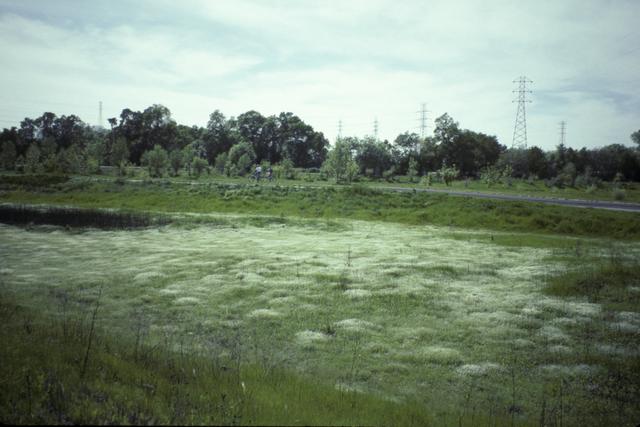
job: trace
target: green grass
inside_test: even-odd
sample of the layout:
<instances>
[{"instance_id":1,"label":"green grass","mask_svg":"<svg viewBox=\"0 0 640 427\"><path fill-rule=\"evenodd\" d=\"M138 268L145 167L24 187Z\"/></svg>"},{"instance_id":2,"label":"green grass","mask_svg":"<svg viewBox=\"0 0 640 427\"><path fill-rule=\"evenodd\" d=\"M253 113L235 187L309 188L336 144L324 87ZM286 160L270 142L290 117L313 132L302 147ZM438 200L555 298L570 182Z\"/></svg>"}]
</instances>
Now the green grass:
<instances>
[{"instance_id":1,"label":"green grass","mask_svg":"<svg viewBox=\"0 0 640 427\"><path fill-rule=\"evenodd\" d=\"M2 293L0 297L0 336L3 344L0 348L2 380L0 384L0 422L10 424L70 424L275 425L412 425L421 426L433 423L435 418L425 407L412 403L398 403L359 393L339 390L316 379L307 378L267 366L218 364L209 357L192 351L175 353L166 345L137 347L134 342L111 337L103 331L93 338L86 372L82 376L82 364L89 340L88 334L89 324L76 318L59 321L42 316L16 303Z\"/></svg>"},{"instance_id":2,"label":"green grass","mask_svg":"<svg viewBox=\"0 0 640 427\"><path fill-rule=\"evenodd\" d=\"M627 310L635 310L640 304L640 264L636 262L630 264L613 260L601 262L582 266L576 270L571 270L551 278L545 290L550 295L565 297L587 297L590 302L604 304L610 309Z\"/></svg>"},{"instance_id":3,"label":"green grass","mask_svg":"<svg viewBox=\"0 0 640 427\"><path fill-rule=\"evenodd\" d=\"M632 182L617 184L605 182L599 188L586 188L568 187L564 188L546 187L544 180L537 180L511 179L511 186L501 182L490 186L481 180L456 180L448 186L443 183L434 182L430 187L417 183L412 183L406 176L397 176L392 182L361 177L357 184L374 188L382 188L395 187L425 189L464 191L474 191L487 193L524 195L538 197L565 198L591 200L616 201L616 188L622 186L624 193L624 201L631 202L640 202L640 184ZM228 177L217 174L203 175L197 179L187 176L183 171L178 177L169 176L159 179L168 182L182 183L195 182L203 184L238 184L243 185L249 182L248 177ZM298 171L299 178L294 180L281 179L276 181L279 186L286 186L325 187L334 185L331 180L325 181L319 179L319 174L309 173ZM148 174L145 169L138 168L132 171L134 179L148 179ZM113 179L104 175L99 177L103 179ZM261 185L275 185L265 181Z\"/></svg>"},{"instance_id":4,"label":"green grass","mask_svg":"<svg viewBox=\"0 0 640 427\"><path fill-rule=\"evenodd\" d=\"M4 345L0 351L0 421L23 423L130 423L456 425L622 425L636 422L640 413L639 303L637 296L639 218L634 214L415 193L386 192L363 185L317 188L288 186L216 184L186 185L171 181L105 182L77 179L32 189L16 184L3 184L0 202L35 205L43 209L64 205L99 211L107 209L170 218L171 225L124 230L0 225L0 334ZM96 333L85 375L81 375L92 311L101 288L101 301ZM606 265L580 276L586 265ZM605 269L610 259L625 268Z\"/></svg>"},{"instance_id":5,"label":"green grass","mask_svg":"<svg viewBox=\"0 0 640 427\"><path fill-rule=\"evenodd\" d=\"M224 215L224 221L116 231L111 230L0 226L0 277L3 289L24 307L37 307L39 319L59 334L64 325L85 325L80 335L86 338L86 326L99 289L103 288L99 317L99 342L121 342L125 350L115 346L117 354L136 354L136 331L140 325L145 349L158 348L172 361L184 353L200 363L241 369L252 384L262 368L305 380L321 394L335 388L421 407L431 425L500 425L509 425L512 415L516 425L537 424L542 416L549 425L618 425L637 417L638 375L637 331L640 327L637 305L624 312L578 298L547 296L542 291L549 274L561 274L574 263L577 241L584 260L606 256L607 242L627 260L639 256L638 243L587 239L569 239L574 245L542 247L546 236L535 246L503 245L481 237L483 232L379 222L339 221L343 227L328 229L314 220L304 223L250 222L249 217ZM143 407L145 416L167 423L163 410ZM61 352L64 344L54 338L44 352ZM387 421L383 418L365 422L373 425L407 423L411 420ZM338 416L308 423L351 423ZM84 345L75 350L76 367L82 364ZM88 407L79 391L73 407ZM24 404L24 386L15 388L20 395L12 397ZM41 334L32 345L45 345L50 339ZM157 405L171 408L171 393ZM78 378L71 376L65 389L77 387ZM7 321L11 333L25 327ZM89 371L85 379L94 381L98 371ZM118 383L137 381L123 374ZM117 387L107 376L104 387ZM112 419L110 413L101 412L99 419ZM270 380L258 389L270 390Z\"/></svg>"},{"instance_id":6,"label":"green grass","mask_svg":"<svg viewBox=\"0 0 640 427\"><path fill-rule=\"evenodd\" d=\"M187 213L246 213L276 217L297 217L327 220L344 219L387 221L415 225L425 224L504 231L530 232L629 239L640 238L640 217L634 213L572 208L524 202L491 200L415 192L400 193L377 190L365 186L310 188L246 185L241 186L217 184L201 186L186 186L162 182L120 183L97 183L81 181L48 187L46 191L28 191L18 188L0 193L0 202L65 205L89 208L110 208L156 212Z\"/></svg>"}]
</instances>

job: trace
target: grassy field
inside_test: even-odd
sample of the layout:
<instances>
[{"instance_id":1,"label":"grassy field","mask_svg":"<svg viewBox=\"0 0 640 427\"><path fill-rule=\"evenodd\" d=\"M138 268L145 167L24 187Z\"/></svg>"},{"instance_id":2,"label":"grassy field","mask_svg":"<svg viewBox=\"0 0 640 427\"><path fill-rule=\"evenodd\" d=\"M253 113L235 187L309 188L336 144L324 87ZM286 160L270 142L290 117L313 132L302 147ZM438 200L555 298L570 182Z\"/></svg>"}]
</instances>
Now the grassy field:
<instances>
[{"instance_id":1,"label":"grassy field","mask_svg":"<svg viewBox=\"0 0 640 427\"><path fill-rule=\"evenodd\" d=\"M2 202L111 208L162 216L170 224L120 230L39 225L0 225L0 272L3 325L3 376L0 420L7 422L76 422L270 424L482 425L633 425L640 419L640 278L638 215L518 203L479 201L438 195L382 193L361 187L316 189L210 186L187 187L160 183L93 183L70 181L35 188L5 187L0 198ZM95 326L95 344L91 347L91 325Z\"/></svg>"},{"instance_id":2,"label":"grassy field","mask_svg":"<svg viewBox=\"0 0 640 427\"><path fill-rule=\"evenodd\" d=\"M462 179L453 181L450 185L435 181L429 186L420 182L420 177L416 178L413 183L407 176L397 176L391 181L362 177L358 178L357 184L375 188L386 188L393 187L463 191L473 191L489 193L522 195L538 197L561 198L589 200L640 202L640 184L632 182L612 183L603 181L599 187L565 187L547 186L544 180L512 179L490 185L480 179ZM246 177L227 177L216 173L204 174L198 178L188 176L184 171L177 176L168 176L161 179L173 182L180 183L190 182L228 184L246 184L251 181ZM334 185L331 180L321 180L319 173L311 173L299 169L296 173L296 179L278 179L273 182L281 186L302 186L325 187ZM138 179L149 179L147 171L143 168L130 168L129 178ZM96 175L95 178L114 178L115 169L109 169L102 175ZM262 185L270 185L267 181L263 180Z\"/></svg>"},{"instance_id":3,"label":"grassy field","mask_svg":"<svg viewBox=\"0 0 640 427\"><path fill-rule=\"evenodd\" d=\"M373 189L362 185L317 188L273 185L243 185L227 184L183 185L168 181L142 181L136 182L118 181L96 182L85 178L61 182L56 181L44 187L26 183L0 185L0 202L54 205L68 205L87 208L111 208L138 211L203 214L217 212L322 219L349 219L383 221L413 225L437 225L510 231L556 233L571 235L596 236L632 239L640 238L640 218L635 214L556 206L514 201L502 201L416 192L392 192Z\"/></svg>"}]
</instances>

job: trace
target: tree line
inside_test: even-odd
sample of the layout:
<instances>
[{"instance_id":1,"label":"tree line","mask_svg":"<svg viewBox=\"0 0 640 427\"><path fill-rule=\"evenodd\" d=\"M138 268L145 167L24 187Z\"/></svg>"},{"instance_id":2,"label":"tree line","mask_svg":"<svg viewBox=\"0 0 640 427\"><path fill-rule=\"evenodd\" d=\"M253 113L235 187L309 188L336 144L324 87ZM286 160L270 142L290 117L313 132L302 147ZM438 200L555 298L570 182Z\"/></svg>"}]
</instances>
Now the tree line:
<instances>
[{"instance_id":1,"label":"tree line","mask_svg":"<svg viewBox=\"0 0 640 427\"><path fill-rule=\"evenodd\" d=\"M399 135L391 142L370 137L341 137L332 146L324 135L289 111L267 117L254 110L227 119L218 109L211 113L206 127L178 125L165 106L155 104L140 112L125 108L118 117L108 118L108 129L90 126L75 115L57 116L49 111L36 118L25 118L17 127L5 128L0 134L0 168L31 173L96 173L100 166L114 166L124 171L129 165L148 166L151 176L160 176L168 171L177 175L182 169L196 176L207 170L230 176L246 175L258 163L280 167L288 175L296 168L312 169L338 181L351 181L360 177L391 180L400 175L415 179L440 179L446 182L458 178L480 178L490 183L502 177L543 179L556 186L591 185L599 180L606 181L621 180L640 181L640 129L630 136L636 147L613 144L597 148L576 150L562 145L546 152L539 148L515 149L501 145L495 136L463 128L446 113L436 119L433 136L422 138L418 134L406 132Z\"/></svg>"}]
</instances>

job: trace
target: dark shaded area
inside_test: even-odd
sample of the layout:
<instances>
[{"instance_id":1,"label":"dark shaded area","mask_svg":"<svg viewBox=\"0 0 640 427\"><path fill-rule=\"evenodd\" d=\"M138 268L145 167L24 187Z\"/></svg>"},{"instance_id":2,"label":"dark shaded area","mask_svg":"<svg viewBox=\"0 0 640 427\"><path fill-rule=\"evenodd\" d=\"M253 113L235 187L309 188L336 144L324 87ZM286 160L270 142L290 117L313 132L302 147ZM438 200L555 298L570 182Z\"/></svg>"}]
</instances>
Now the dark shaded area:
<instances>
[{"instance_id":1,"label":"dark shaded area","mask_svg":"<svg viewBox=\"0 0 640 427\"><path fill-rule=\"evenodd\" d=\"M155 216L139 213L127 213L101 210L53 207L39 208L21 205L14 206L10 205L0 206L0 222L15 225L33 224L38 225L55 225L71 227L92 227L104 229L125 229L164 225L171 222L169 218L162 216Z\"/></svg>"},{"instance_id":2,"label":"dark shaded area","mask_svg":"<svg viewBox=\"0 0 640 427\"><path fill-rule=\"evenodd\" d=\"M30 188L46 187L64 183L69 181L70 177L66 175L38 174L30 174L26 175L0 175L0 186L20 186Z\"/></svg>"}]
</instances>

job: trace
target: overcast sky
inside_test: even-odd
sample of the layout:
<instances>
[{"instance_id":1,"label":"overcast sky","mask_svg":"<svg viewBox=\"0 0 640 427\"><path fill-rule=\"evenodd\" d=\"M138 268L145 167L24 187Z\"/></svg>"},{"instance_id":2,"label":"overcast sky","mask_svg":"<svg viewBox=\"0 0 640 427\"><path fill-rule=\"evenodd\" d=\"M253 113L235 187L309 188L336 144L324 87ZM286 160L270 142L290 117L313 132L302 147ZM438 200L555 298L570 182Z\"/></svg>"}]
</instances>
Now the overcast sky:
<instances>
[{"instance_id":1,"label":"overcast sky","mask_svg":"<svg viewBox=\"0 0 640 427\"><path fill-rule=\"evenodd\" d=\"M513 80L524 74L533 81L526 111L529 144L552 150L559 141L559 121L566 121L566 143L574 148L602 146L612 143L631 145L629 135L640 127L640 0L486 1L395 1L389 0L337 1L159 0L140 1L0 0L0 127L16 126L21 119L52 111L58 115L75 113L91 125L98 122L98 101L103 101L103 123L126 107L140 111L155 102L167 106L178 123L205 126L210 113L219 108L228 118L253 109L266 116L290 110L333 141L342 119L344 136L373 134L375 118L379 123L379 137L392 140L403 131L420 132L419 111L423 102L427 107L427 135L432 133L434 119L446 112L465 128L497 136L501 143L511 147L516 111Z\"/></svg>"}]
</instances>

